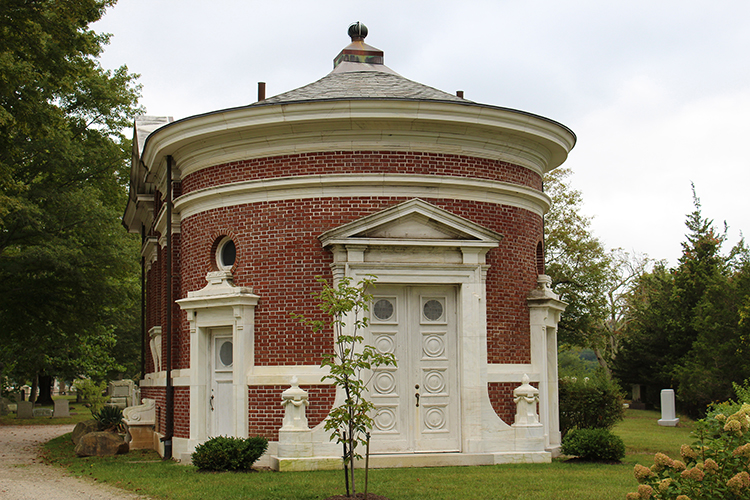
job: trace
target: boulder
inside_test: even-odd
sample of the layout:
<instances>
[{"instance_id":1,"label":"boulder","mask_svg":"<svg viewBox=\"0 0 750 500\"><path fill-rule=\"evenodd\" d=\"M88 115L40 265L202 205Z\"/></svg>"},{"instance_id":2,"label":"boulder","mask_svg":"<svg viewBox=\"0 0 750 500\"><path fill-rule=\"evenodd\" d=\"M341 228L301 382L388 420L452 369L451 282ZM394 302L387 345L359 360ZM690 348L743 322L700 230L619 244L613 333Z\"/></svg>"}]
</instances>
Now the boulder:
<instances>
[{"instance_id":1,"label":"boulder","mask_svg":"<svg viewBox=\"0 0 750 500\"><path fill-rule=\"evenodd\" d=\"M120 435L106 431L93 432L83 435L80 439L74 450L77 456L83 457L86 456L97 456L102 457L128 453L130 447Z\"/></svg>"},{"instance_id":2,"label":"boulder","mask_svg":"<svg viewBox=\"0 0 750 500\"><path fill-rule=\"evenodd\" d=\"M77 445L81 437L89 433L98 431L99 430L97 421L93 419L84 421L77 423L72 433L72 440L75 445Z\"/></svg>"}]
</instances>

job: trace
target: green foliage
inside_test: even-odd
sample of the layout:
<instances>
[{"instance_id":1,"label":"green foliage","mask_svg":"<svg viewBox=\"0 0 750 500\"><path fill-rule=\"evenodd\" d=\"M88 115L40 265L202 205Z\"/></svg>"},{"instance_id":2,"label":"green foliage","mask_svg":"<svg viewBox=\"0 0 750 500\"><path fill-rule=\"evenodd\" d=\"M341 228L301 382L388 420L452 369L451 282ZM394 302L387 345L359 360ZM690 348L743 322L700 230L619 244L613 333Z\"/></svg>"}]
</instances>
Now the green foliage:
<instances>
[{"instance_id":1,"label":"green foliage","mask_svg":"<svg viewBox=\"0 0 750 500\"><path fill-rule=\"evenodd\" d=\"M696 440L692 446L683 445L680 452L682 460L673 460L663 453L657 453L654 457L654 465L649 468L639 465L635 465L634 476L640 484L638 492L629 493L626 497L630 500L649 498L671 500L750 500L750 404L745 404L736 412L730 415L720 414L701 420L693 434Z\"/></svg>"},{"instance_id":2,"label":"green foliage","mask_svg":"<svg viewBox=\"0 0 750 500\"><path fill-rule=\"evenodd\" d=\"M265 453L268 445L267 439L260 436L249 438L243 438L219 436L210 439L204 443L197 446L192 456L192 463L201 470L218 471L249 471L254 463Z\"/></svg>"},{"instance_id":3,"label":"green foliage","mask_svg":"<svg viewBox=\"0 0 750 500\"><path fill-rule=\"evenodd\" d=\"M617 356L628 320L626 298L632 284L650 264L650 260L644 256L628 254L620 249L606 251L603 245L590 231L591 219L581 214L582 194L570 186L566 179L572 174L568 168L557 168L544 177L545 192L553 199L551 209L545 216L545 271L552 279L552 289L568 304L558 326L559 340L562 345L591 349L595 354L599 365L609 374L612 362Z\"/></svg>"},{"instance_id":4,"label":"green foliage","mask_svg":"<svg viewBox=\"0 0 750 500\"><path fill-rule=\"evenodd\" d=\"M103 381L98 384L89 379L76 379L73 384L76 389L90 405L90 410L95 419L98 413L105 405L109 398L105 393L107 386L107 382Z\"/></svg>"},{"instance_id":5,"label":"green foliage","mask_svg":"<svg viewBox=\"0 0 750 500\"><path fill-rule=\"evenodd\" d=\"M708 403L729 399L732 395L732 384L750 377L750 366L746 361L750 348L750 322L744 320L743 312L750 299L750 254L742 241L724 256L721 250L726 231L718 232L711 221L702 217L698 198L694 195L695 211L687 216L688 233L683 244L683 253L676 268L668 269L662 264L639 279L630 298L630 321L626 337L616 364L616 374L623 383L649 385L661 388L675 388L681 410L692 416L704 416Z\"/></svg>"},{"instance_id":6,"label":"green foliage","mask_svg":"<svg viewBox=\"0 0 750 500\"><path fill-rule=\"evenodd\" d=\"M93 414L94 419L98 422L99 430L102 431L118 431L116 432L124 431L124 424L122 410L121 408L114 406L103 406L100 410Z\"/></svg>"},{"instance_id":7,"label":"green foliage","mask_svg":"<svg viewBox=\"0 0 750 500\"><path fill-rule=\"evenodd\" d=\"M625 455L625 445L621 438L611 433L608 429L599 428L589 429L583 428L581 429L574 429L567 433L562 442L561 452L565 455L576 456L582 459L594 461L620 461Z\"/></svg>"},{"instance_id":8,"label":"green foliage","mask_svg":"<svg viewBox=\"0 0 750 500\"><path fill-rule=\"evenodd\" d=\"M566 178L572 174L569 168L557 168L546 175L544 181L545 192L552 198L551 210L545 215L545 272L552 277L552 288L568 305L558 326L559 338L562 343L585 347L589 347L593 336L606 314L605 292L609 266L609 259L601 242L590 233L590 219L581 214L582 194L567 183Z\"/></svg>"},{"instance_id":9,"label":"green foliage","mask_svg":"<svg viewBox=\"0 0 750 500\"><path fill-rule=\"evenodd\" d=\"M32 379L38 374L70 378L82 376L104 377L108 372L132 371L133 349L114 349L119 340L138 336L138 236L126 234L119 221L126 198L127 168L132 145L121 133L141 110L137 105L139 87L125 66L112 71L102 69L97 59L109 37L90 30L89 25L100 19L115 0L92 0L41 2L3 1L0 18L0 284L0 324L4 325L0 345L0 359L15 359L13 379Z\"/></svg>"},{"instance_id":10,"label":"green foliage","mask_svg":"<svg viewBox=\"0 0 750 500\"><path fill-rule=\"evenodd\" d=\"M347 454L343 460L350 465L352 492L355 493L353 460L361 457L357 452L357 445L366 445L372 425L372 413L375 406L366 398L367 386L371 372L381 366L397 365L395 357L392 353L383 353L371 346L365 344L360 332L368 326L367 312L372 298L366 291L374 285L375 277L371 276L362 280L355 286L349 277L341 278L337 286L331 286L322 278L317 279L323 286L323 290L315 296L319 301L318 307L329 317L328 321L312 321L296 315L292 315L305 324L311 325L315 331L334 331L334 352L324 355L321 366L330 372L322 380L329 380L344 391L345 399L341 405L332 409L325 422L325 430L330 431L330 439L347 445Z\"/></svg>"},{"instance_id":11,"label":"green foliage","mask_svg":"<svg viewBox=\"0 0 750 500\"><path fill-rule=\"evenodd\" d=\"M624 414L623 397L619 388L614 382L600 372L591 378L582 379L566 378L560 380L559 387L560 422L561 432L565 435L573 429L608 429L623 419Z\"/></svg>"},{"instance_id":12,"label":"green foliage","mask_svg":"<svg viewBox=\"0 0 750 500\"><path fill-rule=\"evenodd\" d=\"M741 410L742 406L746 404L750 404L750 379L746 379L742 384L732 383L737 399L735 400L730 399L726 401L717 403L711 403L708 408L706 418L712 418L719 414L730 415Z\"/></svg>"},{"instance_id":13,"label":"green foliage","mask_svg":"<svg viewBox=\"0 0 750 500\"><path fill-rule=\"evenodd\" d=\"M573 377L580 379L593 376L599 366L596 360L596 357L592 350L578 347L571 347L560 345L558 351L558 371L560 378L568 378Z\"/></svg>"}]
</instances>

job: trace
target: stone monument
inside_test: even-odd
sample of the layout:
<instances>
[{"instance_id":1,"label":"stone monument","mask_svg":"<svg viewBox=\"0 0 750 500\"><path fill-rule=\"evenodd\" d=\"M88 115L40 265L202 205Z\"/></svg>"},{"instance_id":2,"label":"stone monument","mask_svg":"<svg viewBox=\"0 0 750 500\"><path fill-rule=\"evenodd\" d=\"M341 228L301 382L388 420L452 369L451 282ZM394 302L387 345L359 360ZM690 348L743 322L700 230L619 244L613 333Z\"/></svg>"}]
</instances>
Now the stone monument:
<instances>
[{"instance_id":1,"label":"stone monument","mask_svg":"<svg viewBox=\"0 0 750 500\"><path fill-rule=\"evenodd\" d=\"M658 421L658 425L663 426L676 426L679 422L679 418L676 417L675 402L675 394L673 389L665 389L661 391L661 406L662 418Z\"/></svg>"}]
</instances>

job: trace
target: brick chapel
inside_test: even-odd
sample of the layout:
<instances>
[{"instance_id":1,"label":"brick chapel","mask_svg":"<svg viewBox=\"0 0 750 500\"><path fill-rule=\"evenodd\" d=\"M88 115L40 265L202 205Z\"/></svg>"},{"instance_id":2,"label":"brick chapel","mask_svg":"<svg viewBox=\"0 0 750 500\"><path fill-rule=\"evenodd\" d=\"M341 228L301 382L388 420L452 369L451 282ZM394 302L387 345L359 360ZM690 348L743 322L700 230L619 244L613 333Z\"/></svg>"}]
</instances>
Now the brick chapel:
<instances>
[{"instance_id":1,"label":"brick chapel","mask_svg":"<svg viewBox=\"0 0 750 500\"><path fill-rule=\"evenodd\" d=\"M572 131L557 122L525 112L475 102L411 81L385 66L383 52L365 43L366 28L358 22L349 27L350 42L334 60L333 70L318 81L274 97L260 95L257 103L176 120L141 116L135 123L130 193L123 221L128 230L142 235L143 246L146 364L140 391L156 408L154 448L164 455L187 461L195 447L213 435L264 436L271 442L262 463L282 470L340 467L341 449L323 429L323 421L340 396L333 385L322 382L321 357L333 348L333 332L317 334L294 319L291 312L314 318L318 313L312 293L321 290L316 276L335 284L344 277L377 276L365 341L382 351L395 354L399 365L374 372L368 390L375 407L371 449L373 467L548 462L559 447L556 324L565 306L550 289L543 258L543 218L551 203L542 186L542 175L563 163L576 141ZM304 418L286 422L282 394L304 394ZM519 410L524 401L531 402L528 414Z\"/></svg>"}]
</instances>

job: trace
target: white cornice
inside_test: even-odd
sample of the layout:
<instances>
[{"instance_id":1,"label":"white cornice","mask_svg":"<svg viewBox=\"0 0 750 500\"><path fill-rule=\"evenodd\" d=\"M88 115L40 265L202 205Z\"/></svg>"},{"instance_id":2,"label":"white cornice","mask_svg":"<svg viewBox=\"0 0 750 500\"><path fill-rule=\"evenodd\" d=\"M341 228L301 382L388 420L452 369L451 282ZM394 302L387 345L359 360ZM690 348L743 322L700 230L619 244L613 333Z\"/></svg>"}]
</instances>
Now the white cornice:
<instances>
[{"instance_id":1,"label":"white cornice","mask_svg":"<svg viewBox=\"0 0 750 500\"><path fill-rule=\"evenodd\" d=\"M194 191L175 199L175 212L179 212L182 219L216 208L261 202L300 199L338 197L389 196L409 198L444 198L493 203L523 208L541 216L549 209L550 199L546 194L534 189L518 185L488 180L443 176L368 174L341 174L343 175L301 176L241 182Z\"/></svg>"},{"instance_id":2,"label":"white cornice","mask_svg":"<svg viewBox=\"0 0 750 500\"><path fill-rule=\"evenodd\" d=\"M163 175L156 172L164 167L164 157L173 155L182 176L210 166L232 161L288 154L345 150L414 151L453 154L500 160L520 165L542 174L563 163L575 142L575 136L564 126L537 116L506 109L460 103L385 99L381 100L321 101L262 106L249 106L201 115L175 122L152 133L141 158L149 166L152 180L163 184Z\"/></svg>"}]
</instances>

